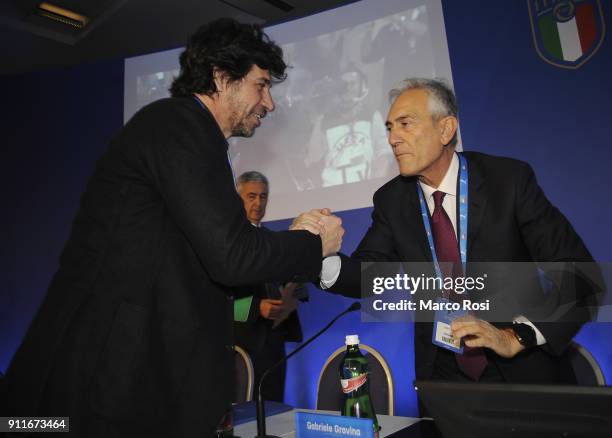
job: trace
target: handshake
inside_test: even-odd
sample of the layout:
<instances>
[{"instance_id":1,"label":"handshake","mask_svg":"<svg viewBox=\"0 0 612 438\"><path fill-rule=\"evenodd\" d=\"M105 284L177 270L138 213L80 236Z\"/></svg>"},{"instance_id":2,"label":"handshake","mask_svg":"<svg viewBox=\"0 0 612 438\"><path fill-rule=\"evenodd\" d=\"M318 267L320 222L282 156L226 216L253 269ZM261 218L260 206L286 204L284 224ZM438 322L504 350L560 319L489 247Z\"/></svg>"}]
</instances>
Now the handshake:
<instances>
[{"instance_id":1,"label":"handshake","mask_svg":"<svg viewBox=\"0 0 612 438\"><path fill-rule=\"evenodd\" d=\"M307 213L303 213L294 219L293 224L288 228L291 230L306 230L316 235L320 236L322 243L322 256L326 257L333 255L339 251L342 243L342 238L345 232L342 226L342 220L338 217L332 214L330 209L326 208L320 210L314 209Z\"/></svg>"}]
</instances>

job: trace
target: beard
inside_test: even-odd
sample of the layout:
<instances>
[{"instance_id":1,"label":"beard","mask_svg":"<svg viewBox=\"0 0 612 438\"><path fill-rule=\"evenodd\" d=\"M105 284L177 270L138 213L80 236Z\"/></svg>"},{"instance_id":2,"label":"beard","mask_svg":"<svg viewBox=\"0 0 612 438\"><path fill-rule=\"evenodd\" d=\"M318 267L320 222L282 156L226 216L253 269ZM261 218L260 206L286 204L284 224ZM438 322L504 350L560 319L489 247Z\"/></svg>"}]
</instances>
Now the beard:
<instances>
[{"instance_id":1,"label":"beard","mask_svg":"<svg viewBox=\"0 0 612 438\"><path fill-rule=\"evenodd\" d=\"M239 120L232 120L232 133L231 131L232 136L238 136L247 138L253 136L255 130L255 126L249 126L247 119L249 117L247 116L237 119Z\"/></svg>"},{"instance_id":2,"label":"beard","mask_svg":"<svg viewBox=\"0 0 612 438\"><path fill-rule=\"evenodd\" d=\"M231 131L231 136L245 137L249 137L253 136L255 129L255 125L249 119L252 115L247 104L244 103L240 98L236 90L234 90L228 95L231 111L230 121Z\"/></svg>"}]
</instances>

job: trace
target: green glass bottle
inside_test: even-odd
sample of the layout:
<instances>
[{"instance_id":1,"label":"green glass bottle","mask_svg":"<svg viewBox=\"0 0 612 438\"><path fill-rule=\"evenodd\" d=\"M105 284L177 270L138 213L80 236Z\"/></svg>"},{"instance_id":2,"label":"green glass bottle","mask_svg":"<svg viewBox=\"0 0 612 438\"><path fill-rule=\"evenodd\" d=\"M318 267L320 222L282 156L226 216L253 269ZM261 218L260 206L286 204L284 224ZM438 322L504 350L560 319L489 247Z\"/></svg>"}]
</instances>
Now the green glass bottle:
<instances>
[{"instance_id":1,"label":"green glass bottle","mask_svg":"<svg viewBox=\"0 0 612 438\"><path fill-rule=\"evenodd\" d=\"M344 398L341 415L362 418L371 418L373 422L375 436L378 437L379 426L369 391L368 373L369 374L367 361L359 349L359 339L358 335L347 335L345 342L347 349L339 367L339 371Z\"/></svg>"}]
</instances>

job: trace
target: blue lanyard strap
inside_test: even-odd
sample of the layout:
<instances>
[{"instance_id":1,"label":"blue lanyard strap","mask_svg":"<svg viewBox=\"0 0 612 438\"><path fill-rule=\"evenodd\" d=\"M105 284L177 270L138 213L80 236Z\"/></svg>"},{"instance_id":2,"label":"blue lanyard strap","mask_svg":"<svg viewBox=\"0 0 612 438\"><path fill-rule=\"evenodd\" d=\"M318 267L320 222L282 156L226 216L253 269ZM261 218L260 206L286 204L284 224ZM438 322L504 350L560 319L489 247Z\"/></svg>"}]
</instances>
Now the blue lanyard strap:
<instances>
[{"instance_id":1,"label":"blue lanyard strap","mask_svg":"<svg viewBox=\"0 0 612 438\"><path fill-rule=\"evenodd\" d=\"M460 255L463 268L463 272L466 272L467 241L468 209L468 173L467 162L464 156L458 153L459 163L460 168L459 171L459 216L457 234L459 238L459 243ZM429 216L429 211L425 201L422 189L417 181L417 189L418 191L422 217L426 232L432 256L437 277L442 279L442 275L435 249Z\"/></svg>"}]
</instances>

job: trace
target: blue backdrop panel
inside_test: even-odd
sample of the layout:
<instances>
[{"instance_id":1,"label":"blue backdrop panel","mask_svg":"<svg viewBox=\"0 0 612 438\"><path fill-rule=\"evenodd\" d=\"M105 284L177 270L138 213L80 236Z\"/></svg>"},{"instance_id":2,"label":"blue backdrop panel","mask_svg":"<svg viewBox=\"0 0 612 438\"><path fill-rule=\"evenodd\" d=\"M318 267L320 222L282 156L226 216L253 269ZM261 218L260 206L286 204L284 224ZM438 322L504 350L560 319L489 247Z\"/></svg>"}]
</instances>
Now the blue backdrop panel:
<instances>
[{"instance_id":1,"label":"blue backdrop panel","mask_svg":"<svg viewBox=\"0 0 612 438\"><path fill-rule=\"evenodd\" d=\"M316 392L319 375L326 360L332 352L344 345L345 336L349 334L358 334L361 342L378 350L388 362L391 367L396 391L395 395L396 415L416 415L416 395L411 388L414 377L413 336L413 326L407 323L360 323L360 312L354 312L339 320L336 324L309 347L290 360L288 364L285 394L286 402L297 406L316 407ZM354 300L326 292L322 292L311 285L309 289L310 297L308 302L300 306L299 313L303 328L305 339L313 335L344 309L348 307ZM350 254L356 247L370 223L371 208L366 208L337 213L342 218L346 231L343 242L343 252ZM289 220L266 223L270 229L279 230L287 229L290 224ZM338 379L338 389L342 388ZM295 344L289 344L291 350ZM273 203L273 192L270 197Z\"/></svg>"}]
</instances>

